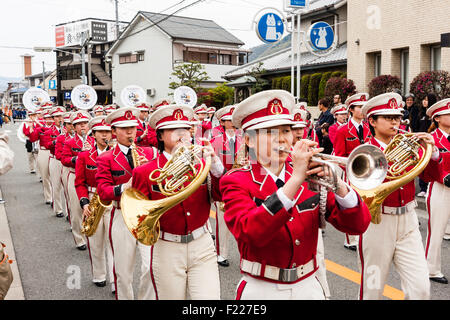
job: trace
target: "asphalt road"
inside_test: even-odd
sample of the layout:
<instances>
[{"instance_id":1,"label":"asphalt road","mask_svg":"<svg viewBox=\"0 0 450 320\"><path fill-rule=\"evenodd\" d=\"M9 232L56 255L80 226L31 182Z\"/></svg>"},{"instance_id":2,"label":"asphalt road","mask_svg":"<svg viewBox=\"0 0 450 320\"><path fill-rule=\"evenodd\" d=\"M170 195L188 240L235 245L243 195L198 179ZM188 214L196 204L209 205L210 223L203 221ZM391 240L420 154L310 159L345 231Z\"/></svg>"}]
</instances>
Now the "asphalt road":
<instances>
[{"instance_id":1,"label":"asphalt road","mask_svg":"<svg viewBox=\"0 0 450 320\"><path fill-rule=\"evenodd\" d=\"M88 251L79 251L75 247L68 222L63 218L55 217L50 206L46 205L43 198L42 186L37 176L29 173L25 146L16 137L17 125L10 124L3 127L10 130L10 145L15 153L15 164L12 170L0 178L0 186L6 202L5 206L9 222L25 297L32 300L110 300L114 299L109 286L98 288L91 281L91 269ZM344 235L328 224L324 236L325 258L345 268L344 274L338 275L335 270L326 272L332 300L351 300L358 299L359 285L351 280L351 270L358 272L357 254L343 247ZM230 248L229 267L219 267L221 282L221 299L234 299L236 286L240 278L239 265L239 255L235 241L231 236L229 243ZM446 300L450 299L449 285L431 283L431 299ZM442 254L443 273L450 277L450 241L443 241ZM387 284L396 289L401 290L400 279L393 266ZM418 210L422 239L426 239L427 218L424 210ZM137 288L139 269L137 266L134 277L135 288ZM215 220L211 217L211 222L214 228ZM139 266L139 258L136 265Z\"/></svg>"}]
</instances>

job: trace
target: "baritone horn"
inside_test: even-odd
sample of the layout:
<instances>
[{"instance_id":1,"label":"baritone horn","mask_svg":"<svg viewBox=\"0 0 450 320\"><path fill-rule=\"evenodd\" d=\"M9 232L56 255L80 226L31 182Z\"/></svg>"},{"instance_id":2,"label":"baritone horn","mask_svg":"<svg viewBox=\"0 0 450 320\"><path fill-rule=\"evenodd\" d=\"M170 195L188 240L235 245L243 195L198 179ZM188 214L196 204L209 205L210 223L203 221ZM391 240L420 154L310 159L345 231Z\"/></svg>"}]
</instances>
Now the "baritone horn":
<instances>
[{"instance_id":1,"label":"baritone horn","mask_svg":"<svg viewBox=\"0 0 450 320\"><path fill-rule=\"evenodd\" d=\"M391 193L415 179L426 167L430 161L433 150L432 145L427 143L425 147L418 143L420 139L415 135L407 131L396 128L400 133L395 136L386 148L384 152L389 165L386 177L388 181L370 190L363 190L357 186L353 186L368 207L372 217L371 222L378 225L381 221L381 206L384 201ZM411 166L413 168L408 170Z\"/></svg>"},{"instance_id":2,"label":"baritone horn","mask_svg":"<svg viewBox=\"0 0 450 320\"><path fill-rule=\"evenodd\" d=\"M160 225L159 220L164 213L183 201L197 190L207 177L211 164L211 156L207 156L204 164L198 154L203 148L198 145L193 145L187 146L183 145L176 150L171 158L162 169L157 169L151 172L149 176L150 181L158 185L159 189L167 197L159 200L150 200L143 194L139 191L133 188L129 188L123 192L120 203L124 220L129 230L138 241L145 245L152 245L156 243L159 237L160 231Z\"/></svg>"}]
</instances>

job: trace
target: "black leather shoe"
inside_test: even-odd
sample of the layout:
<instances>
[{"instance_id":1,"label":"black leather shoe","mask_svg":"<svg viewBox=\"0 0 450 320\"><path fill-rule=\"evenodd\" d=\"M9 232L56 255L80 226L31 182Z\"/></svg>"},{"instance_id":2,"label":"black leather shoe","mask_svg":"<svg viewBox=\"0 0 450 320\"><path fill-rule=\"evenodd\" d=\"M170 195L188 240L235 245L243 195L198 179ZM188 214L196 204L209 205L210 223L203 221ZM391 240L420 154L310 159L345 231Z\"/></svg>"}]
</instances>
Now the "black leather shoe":
<instances>
[{"instance_id":1,"label":"black leather shoe","mask_svg":"<svg viewBox=\"0 0 450 320\"><path fill-rule=\"evenodd\" d=\"M64 216L63 212L59 212L61 213L57 213L56 216L56 217L60 218Z\"/></svg>"},{"instance_id":2,"label":"black leather shoe","mask_svg":"<svg viewBox=\"0 0 450 320\"><path fill-rule=\"evenodd\" d=\"M85 249L87 248L86 245L80 245L82 246L78 246L77 249L81 251L87 250Z\"/></svg>"},{"instance_id":3,"label":"black leather shoe","mask_svg":"<svg viewBox=\"0 0 450 320\"><path fill-rule=\"evenodd\" d=\"M106 280L104 281L98 282L94 282L94 284L98 287L105 287L106 285Z\"/></svg>"},{"instance_id":4,"label":"black leather shoe","mask_svg":"<svg viewBox=\"0 0 450 320\"><path fill-rule=\"evenodd\" d=\"M448 284L448 281L446 277L444 276L442 277L430 277L430 280L438 283L444 284Z\"/></svg>"},{"instance_id":5,"label":"black leather shoe","mask_svg":"<svg viewBox=\"0 0 450 320\"><path fill-rule=\"evenodd\" d=\"M226 259L222 261L218 261L218 264L223 267L228 267L229 265L229 261Z\"/></svg>"},{"instance_id":6,"label":"black leather shoe","mask_svg":"<svg viewBox=\"0 0 450 320\"><path fill-rule=\"evenodd\" d=\"M53 203L51 201L47 201L45 202L47 205L51 205Z\"/></svg>"},{"instance_id":7,"label":"black leather shoe","mask_svg":"<svg viewBox=\"0 0 450 320\"><path fill-rule=\"evenodd\" d=\"M215 240L215 235L211 234L212 239Z\"/></svg>"},{"instance_id":8,"label":"black leather shoe","mask_svg":"<svg viewBox=\"0 0 450 320\"><path fill-rule=\"evenodd\" d=\"M356 245L344 245L345 248L350 250L352 251L356 251L357 249Z\"/></svg>"}]
</instances>

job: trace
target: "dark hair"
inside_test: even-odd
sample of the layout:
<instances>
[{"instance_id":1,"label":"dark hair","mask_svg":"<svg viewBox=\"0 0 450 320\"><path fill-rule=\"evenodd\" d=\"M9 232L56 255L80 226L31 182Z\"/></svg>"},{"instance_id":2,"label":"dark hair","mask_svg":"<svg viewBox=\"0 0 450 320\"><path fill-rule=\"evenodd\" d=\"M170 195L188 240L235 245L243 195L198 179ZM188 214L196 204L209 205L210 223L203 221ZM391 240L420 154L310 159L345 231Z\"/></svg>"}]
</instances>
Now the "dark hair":
<instances>
[{"instance_id":1,"label":"dark hair","mask_svg":"<svg viewBox=\"0 0 450 320\"><path fill-rule=\"evenodd\" d=\"M374 138L375 134L375 130L372 125L371 125L369 120L370 120L371 117L375 122L378 119L379 115L371 115L368 119L367 123L368 123L371 133Z\"/></svg>"},{"instance_id":2,"label":"dark hair","mask_svg":"<svg viewBox=\"0 0 450 320\"><path fill-rule=\"evenodd\" d=\"M435 104L437 102L437 98L435 94L433 93L429 93L427 94L428 102L428 108Z\"/></svg>"},{"instance_id":3,"label":"dark hair","mask_svg":"<svg viewBox=\"0 0 450 320\"><path fill-rule=\"evenodd\" d=\"M329 108L329 103L328 99L322 98L324 99L320 99L318 103L322 105L326 108Z\"/></svg>"},{"instance_id":4,"label":"dark hair","mask_svg":"<svg viewBox=\"0 0 450 320\"><path fill-rule=\"evenodd\" d=\"M163 153L164 149L164 142L162 140L162 131L163 130L160 129L156 130L157 142L157 148L159 152L159 153Z\"/></svg>"},{"instance_id":5,"label":"dark hair","mask_svg":"<svg viewBox=\"0 0 450 320\"><path fill-rule=\"evenodd\" d=\"M326 131L328 134L330 125L329 123L324 123L321 125L321 129L322 129Z\"/></svg>"}]
</instances>

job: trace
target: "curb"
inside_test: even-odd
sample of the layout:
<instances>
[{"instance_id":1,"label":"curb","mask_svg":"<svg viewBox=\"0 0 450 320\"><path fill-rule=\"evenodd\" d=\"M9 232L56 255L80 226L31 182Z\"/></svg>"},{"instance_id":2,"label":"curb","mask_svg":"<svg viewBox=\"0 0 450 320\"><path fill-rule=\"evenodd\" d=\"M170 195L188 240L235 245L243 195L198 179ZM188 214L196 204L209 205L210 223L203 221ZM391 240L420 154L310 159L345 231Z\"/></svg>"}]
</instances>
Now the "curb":
<instances>
[{"instance_id":1,"label":"curb","mask_svg":"<svg viewBox=\"0 0 450 320\"><path fill-rule=\"evenodd\" d=\"M11 285L9 290L6 295L5 300L25 300L21 279L16 258L15 252L7 218L5 206L4 204L0 204L0 233L1 237L0 239L6 246L5 251L13 262L11 265L11 267L13 274L13 281ZM2 198L1 188L0 190L0 198Z\"/></svg>"}]
</instances>

